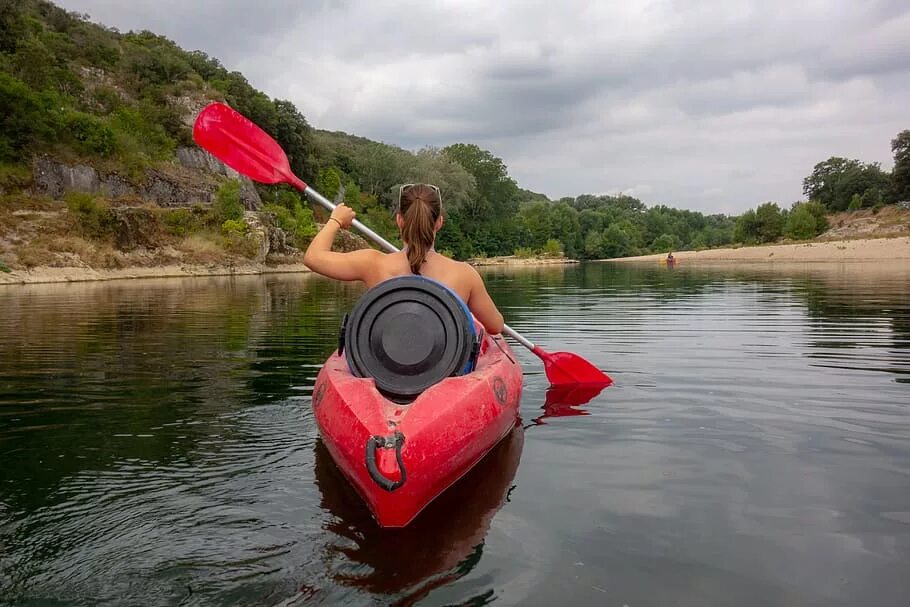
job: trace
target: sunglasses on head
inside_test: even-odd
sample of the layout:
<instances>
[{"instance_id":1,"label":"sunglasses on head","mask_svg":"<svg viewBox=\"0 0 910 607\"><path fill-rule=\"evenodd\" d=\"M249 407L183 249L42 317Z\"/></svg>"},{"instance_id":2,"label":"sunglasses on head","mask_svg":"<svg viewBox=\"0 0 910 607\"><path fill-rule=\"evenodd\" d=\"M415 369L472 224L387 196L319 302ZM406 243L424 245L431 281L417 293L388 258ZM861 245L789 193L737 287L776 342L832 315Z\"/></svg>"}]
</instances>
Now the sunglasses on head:
<instances>
[{"instance_id":1,"label":"sunglasses on head","mask_svg":"<svg viewBox=\"0 0 910 607\"><path fill-rule=\"evenodd\" d=\"M400 209L401 197L403 192L412 187L419 185L423 185L428 187L432 189L437 195L441 205L442 199L441 192L438 186L430 184L419 184L412 183L401 185L399 191L397 208Z\"/></svg>"}]
</instances>

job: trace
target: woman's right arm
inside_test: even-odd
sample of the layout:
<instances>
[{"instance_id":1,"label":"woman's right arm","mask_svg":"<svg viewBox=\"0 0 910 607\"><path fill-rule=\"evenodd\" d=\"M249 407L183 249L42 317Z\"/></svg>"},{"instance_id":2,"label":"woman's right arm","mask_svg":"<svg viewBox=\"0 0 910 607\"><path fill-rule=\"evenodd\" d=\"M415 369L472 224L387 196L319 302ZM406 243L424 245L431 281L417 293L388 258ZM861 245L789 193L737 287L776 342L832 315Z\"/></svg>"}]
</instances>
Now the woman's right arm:
<instances>
[{"instance_id":1,"label":"woman's right arm","mask_svg":"<svg viewBox=\"0 0 910 607\"><path fill-rule=\"evenodd\" d=\"M495 304L487 291L481 276L473 267L467 265L470 275L470 296L467 302L469 308L473 314L483 325L486 330L489 334L498 334L502 332L504 324L503 316L498 310Z\"/></svg>"}]
</instances>

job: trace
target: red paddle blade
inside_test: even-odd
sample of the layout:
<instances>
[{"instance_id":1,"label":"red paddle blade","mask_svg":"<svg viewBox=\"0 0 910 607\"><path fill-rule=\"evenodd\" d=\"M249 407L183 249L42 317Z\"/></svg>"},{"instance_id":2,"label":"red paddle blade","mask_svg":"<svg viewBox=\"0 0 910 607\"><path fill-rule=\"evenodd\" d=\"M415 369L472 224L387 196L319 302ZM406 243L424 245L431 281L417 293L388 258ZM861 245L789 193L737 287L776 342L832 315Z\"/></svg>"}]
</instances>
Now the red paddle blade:
<instances>
[{"instance_id":1,"label":"red paddle blade","mask_svg":"<svg viewBox=\"0 0 910 607\"><path fill-rule=\"evenodd\" d=\"M575 354L567 352L561 352L547 353L537 345L532 351L544 362L546 375L551 385L556 386L575 384L581 384L598 385L606 387L613 383L611 378L583 358Z\"/></svg>"},{"instance_id":2,"label":"red paddle blade","mask_svg":"<svg viewBox=\"0 0 910 607\"><path fill-rule=\"evenodd\" d=\"M307 186L294 175L290 168L288 158L278 143L263 130L243 115L222 103L211 103L202 110L196 119L193 130L193 137L198 145L239 173L261 183L272 184L286 182L303 189Z\"/></svg>"}]
</instances>

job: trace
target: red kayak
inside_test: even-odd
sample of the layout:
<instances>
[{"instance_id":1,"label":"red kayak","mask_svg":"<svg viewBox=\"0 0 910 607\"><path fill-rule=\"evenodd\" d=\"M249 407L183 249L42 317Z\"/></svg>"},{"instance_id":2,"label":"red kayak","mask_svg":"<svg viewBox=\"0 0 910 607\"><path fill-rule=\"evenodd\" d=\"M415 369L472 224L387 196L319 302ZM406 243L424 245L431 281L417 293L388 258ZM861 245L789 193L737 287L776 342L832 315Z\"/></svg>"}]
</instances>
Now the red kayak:
<instances>
[{"instance_id":1,"label":"red kayak","mask_svg":"<svg viewBox=\"0 0 910 607\"><path fill-rule=\"evenodd\" d=\"M509 432L517 421L522 385L522 371L513 352L502 337L485 335L481 340L474 370L466 374L446 378L427 388L407 404L400 404L382 395L372 377L354 377L344 356L336 351L327 361L317 377L313 395L315 416L324 442L334 461L366 502L379 524L384 527L402 527L407 525L432 501L471 469Z\"/></svg>"}]
</instances>

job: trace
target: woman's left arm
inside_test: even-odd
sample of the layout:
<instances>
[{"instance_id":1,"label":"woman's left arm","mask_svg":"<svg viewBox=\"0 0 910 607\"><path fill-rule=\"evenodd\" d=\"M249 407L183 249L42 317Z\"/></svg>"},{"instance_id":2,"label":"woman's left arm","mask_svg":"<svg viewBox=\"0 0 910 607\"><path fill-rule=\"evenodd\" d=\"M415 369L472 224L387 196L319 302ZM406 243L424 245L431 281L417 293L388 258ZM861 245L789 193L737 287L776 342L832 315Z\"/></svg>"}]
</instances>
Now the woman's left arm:
<instances>
[{"instance_id":1,"label":"woman's left arm","mask_svg":"<svg viewBox=\"0 0 910 607\"><path fill-rule=\"evenodd\" d=\"M331 250L335 236L341 228L349 228L356 214L352 209L342 203L337 206L324 226L311 242L304 256L304 264L313 271L333 279L348 281L360 280L368 283L369 273L375 266L377 259L382 253L372 249L366 249L345 253L335 252Z\"/></svg>"}]
</instances>

